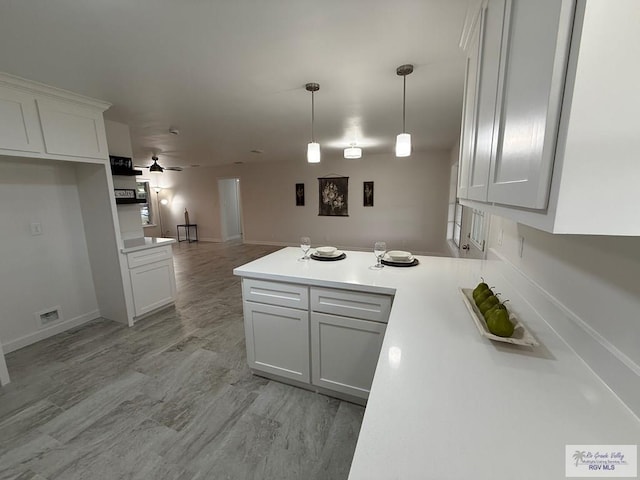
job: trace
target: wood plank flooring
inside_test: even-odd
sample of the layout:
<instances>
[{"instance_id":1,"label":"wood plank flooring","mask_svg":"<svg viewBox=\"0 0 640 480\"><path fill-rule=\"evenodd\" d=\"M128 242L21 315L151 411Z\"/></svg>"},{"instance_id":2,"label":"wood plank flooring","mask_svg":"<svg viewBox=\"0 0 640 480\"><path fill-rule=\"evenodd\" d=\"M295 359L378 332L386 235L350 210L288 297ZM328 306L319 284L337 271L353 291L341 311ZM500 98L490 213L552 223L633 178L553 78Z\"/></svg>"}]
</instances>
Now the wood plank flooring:
<instances>
[{"instance_id":1,"label":"wood plank flooring","mask_svg":"<svg viewBox=\"0 0 640 480\"><path fill-rule=\"evenodd\" d=\"M176 306L143 319L132 328L106 320L97 320L6 355L12 383L0 389L0 480L151 479L201 480L206 479L300 479L335 480L347 478L364 411L362 407L251 375L246 365L240 281L232 275L232 268L274 251L276 247L205 243L174 245L174 259L179 295Z\"/></svg>"}]
</instances>

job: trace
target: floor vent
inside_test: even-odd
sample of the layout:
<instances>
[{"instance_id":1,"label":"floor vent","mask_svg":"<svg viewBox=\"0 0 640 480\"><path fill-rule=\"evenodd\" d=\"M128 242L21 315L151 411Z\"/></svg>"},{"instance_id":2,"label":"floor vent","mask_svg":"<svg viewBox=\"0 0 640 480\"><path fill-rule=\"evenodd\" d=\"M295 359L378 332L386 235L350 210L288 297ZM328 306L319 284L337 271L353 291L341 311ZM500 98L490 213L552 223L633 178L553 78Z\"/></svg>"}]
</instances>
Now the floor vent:
<instances>
[{"instance_id":1,"label":"floor vent","mask_svg":"<svg viewBox=\"0 0 640 480\"><path fill-rule=\"evenodd\" d=\"M62 320L61 308L57 305L56 307L38 312L35 314L41 326L47 326L53 323L56 323Z\"/></svg>"}]
</instances>

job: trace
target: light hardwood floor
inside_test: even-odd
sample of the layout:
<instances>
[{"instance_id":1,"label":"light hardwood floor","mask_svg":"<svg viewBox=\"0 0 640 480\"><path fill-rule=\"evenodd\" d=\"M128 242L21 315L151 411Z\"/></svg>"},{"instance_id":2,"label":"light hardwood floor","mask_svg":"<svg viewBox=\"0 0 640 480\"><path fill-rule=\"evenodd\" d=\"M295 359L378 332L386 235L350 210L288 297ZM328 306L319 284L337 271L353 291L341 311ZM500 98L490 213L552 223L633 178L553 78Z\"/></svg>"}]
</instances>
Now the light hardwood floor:
<instances>
[{"instance_id":1,"label":"light hardwood floor","mask_svg":"<svg viewBox=\"0 0 640 480\"><path fill-rule=\"evenodd\" d=\"M247 369L243 327L240 280L232 275L233 268L277 249L273 247L202 243L174 245L174 258L179 295L176 306L143 319L132 328L106 320L97 320L6 355L12 383L0 389L0 480L81 479L171 479L190 480L213 479L300 479L335 480L347 477L364 410L359 406L254 376Z\"/></svg>"}]
</instances>

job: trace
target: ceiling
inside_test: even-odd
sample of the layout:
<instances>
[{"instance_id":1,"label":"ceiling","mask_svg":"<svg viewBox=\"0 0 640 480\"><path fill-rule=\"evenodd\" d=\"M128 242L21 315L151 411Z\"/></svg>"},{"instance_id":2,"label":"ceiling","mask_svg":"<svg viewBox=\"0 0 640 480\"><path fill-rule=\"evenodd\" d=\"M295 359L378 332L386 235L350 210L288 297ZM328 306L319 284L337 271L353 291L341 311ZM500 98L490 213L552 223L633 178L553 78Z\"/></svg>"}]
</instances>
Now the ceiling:
<instances>
[{"instance_id":1,"label":"ceiling","mask_svg":"<svg viewBox=\"0 0 640 480\"><path fill-rule=\"evenodd\" d=\"M315 138L321 145L323 158L341 158L343 149L355 141L367 154L382 153L392 155L395 136L402 131L402 79L394 72L400 64L414 63L414 72L407 77L406 130L412 134L414 151L452 147L459 135L465 59L458 46L467 8L467 0L190 0L173 1L167 0L46 0L4 1L0 6L0 70L113 103L104 118L130 125L136 163L150 164L151 154L158 153L161 165L215 165L246 162L305 159L306 145L310 140L311 95L303 86L310 81L321 84L315 96ZM169 128L178 128L180 136L169 134Z\"/></svg>"}]
</instances>

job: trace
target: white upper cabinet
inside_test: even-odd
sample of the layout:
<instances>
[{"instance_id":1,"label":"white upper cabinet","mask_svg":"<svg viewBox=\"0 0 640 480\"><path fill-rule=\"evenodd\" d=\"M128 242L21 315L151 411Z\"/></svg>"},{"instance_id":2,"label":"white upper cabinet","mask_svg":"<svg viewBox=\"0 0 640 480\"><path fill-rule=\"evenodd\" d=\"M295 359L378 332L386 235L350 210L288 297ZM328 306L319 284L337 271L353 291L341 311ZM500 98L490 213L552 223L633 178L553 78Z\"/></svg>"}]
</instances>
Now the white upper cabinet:
<instances>
[{"instance_id":1,"label":"white upper cabinet","mask_svg":"<svg viewBox=\"0 0 640 480\"><path fill-rule=\"evenodd\" d=\"M44 139L45 151L49 154L101 159L108 158L108 152L102 111L67 102L47 99L38 99L37 104L41 122Z\"/></svg>"},{"instance_id":2,"label":"white upper cabinet","mask_svg":"<svg viewBox=\"0 0 640 480\"><path fill-rule=\"evenodd\" d=\"M478 67L480 52L480 19L476 18L468 38L465 50L466 54L465 85L463 103L463 112L461 129L459 166L458 181L458 196L465 199L469 198L469 179L475 155L475 140L476 114L478 74Z\"/></svg>"},{"instance_id":3,"label":"white upper cabinet","mask_svg":"<svg viewBox=\"0 0 640 480\"><path fill-rule=\"evenodd\" d=\"M39 120L34 96L22 92L4 88L0 84L0 148L11 151L41 152L43 148L42 135L40 131Z\"/></svg>"},{"instance_id":4,"label":"white upper cabinet","mask_svg":"<svg viewBox=\"0 0 640 480\"><path fill-rule=\"evenodd\" d=\"M499 3L486 0L480 2L474 20L468 20L461 44L470 53L476 35L480 45L475 85L467 77L465 99L475 98L474 113L465 102L461 135L459 196L463 205L491 212L552 233L604 235L640 235L640 203L636 199L640 177L640 164L636 153L640 138L637 117L640 106L640 92L634 82L640 75L640 63L636 61L640 45L640 3L635 0L505 0L500 28L497 24ZM496 67L496 47L499 43L497 76L491 77Z\"/></svg>"},{"instance_id":5,"label":"white upper cabinet","mask_svg":"<svg viewBox=\"0 0 640 480\"><path fill-rule=\"evenodd\" d=\"M483 201L487 199L488 185L492 154L497 89L502 41L502 31L506 0L490 0L482 3L480 11L475 18L469 35L464 39L462 45L467 54L463 119L461 141L461 153L459 187L459 198Z\"/></svg>"},{"instance_id":6,"label":"white upper cabinet","mask_svg":"<svg viewBox=\"0 0 640 480\"><path fill-rule=\"evenodd\" d=\"M504 20L503 33L505 40L502 49L498 91L498 109L495 120L494 139L496 150L491 167L487 201L535 209L543 209L547 207L549 187L555 152L556 140L565 76L573 14L572 2L553 0L511 0Z\"/></svg>"},{"instance_id":7,"label":"white upper cabinet","mask_svg":"<svg viewBox=\"0 0 640 480\"><path fill-rule=\"evenodd\" d=\"M86 162L91 158L100 163L108 159L108 154L103 116L103 112L109 107L107 103L9 75L0 73L0 155L22 156Z\"/></svg>"}]
</instances>

